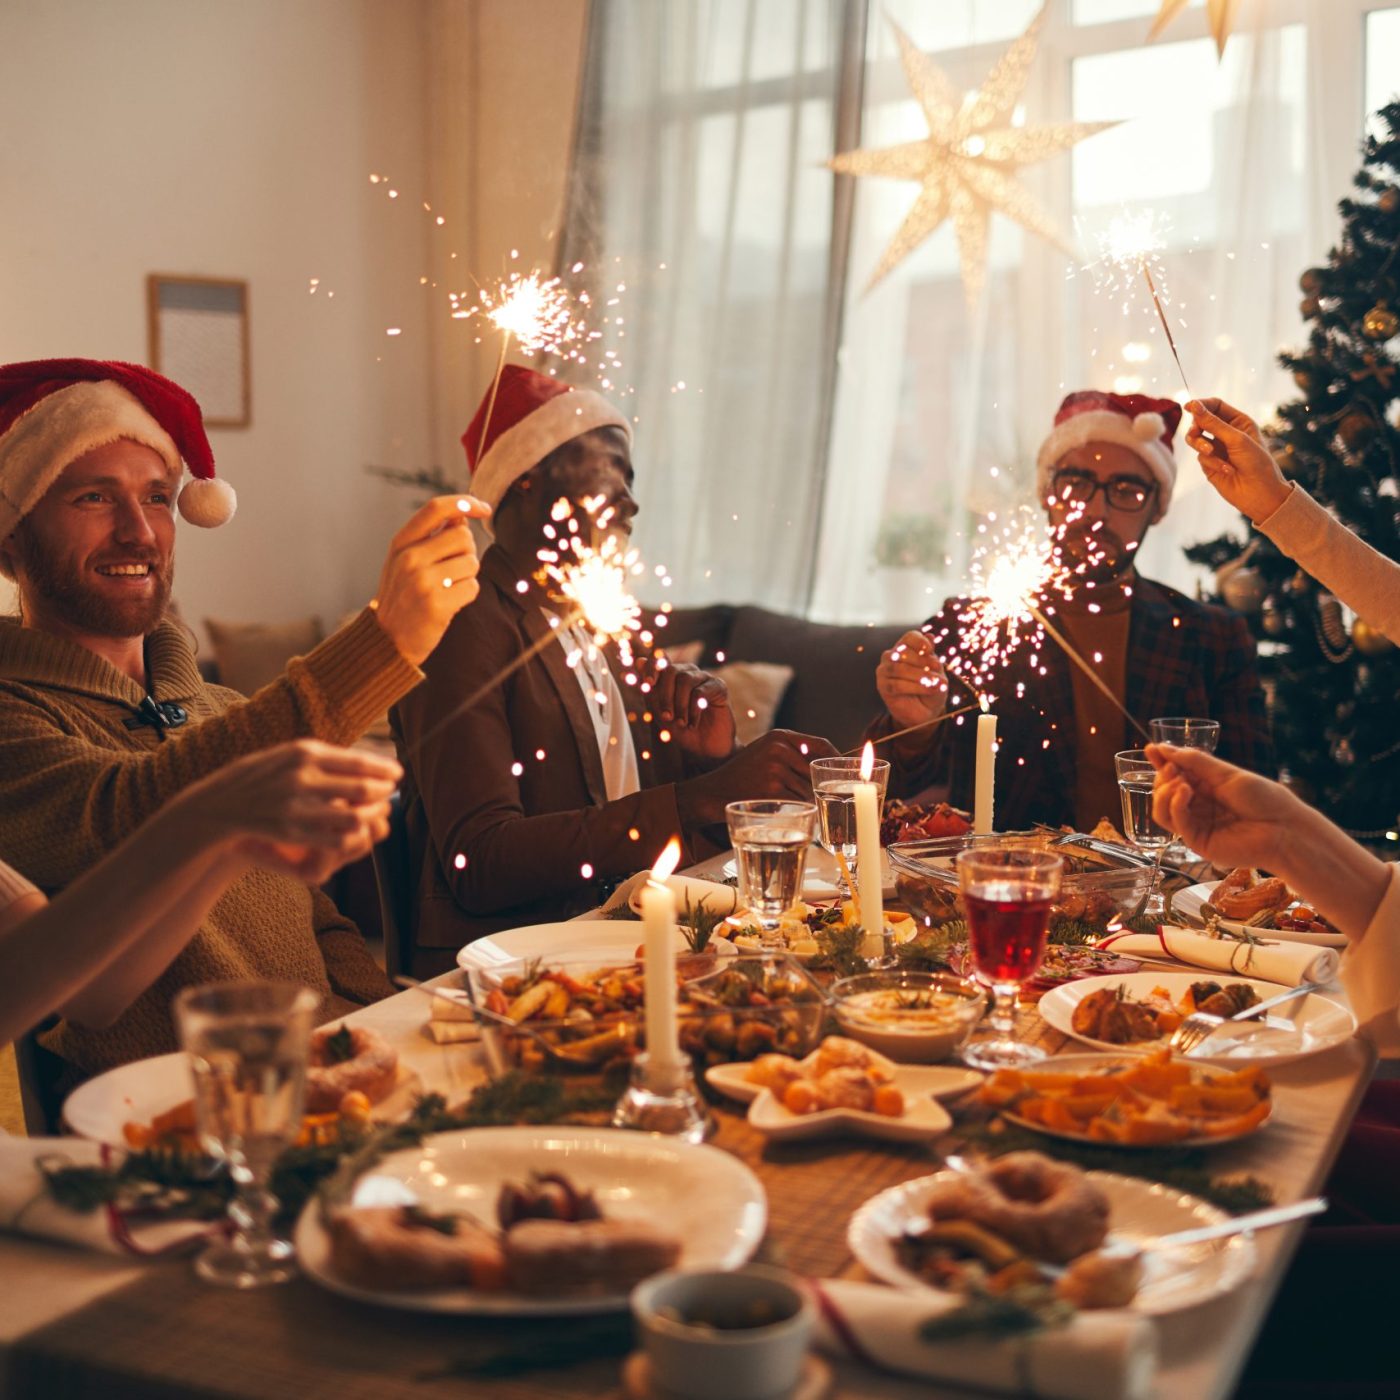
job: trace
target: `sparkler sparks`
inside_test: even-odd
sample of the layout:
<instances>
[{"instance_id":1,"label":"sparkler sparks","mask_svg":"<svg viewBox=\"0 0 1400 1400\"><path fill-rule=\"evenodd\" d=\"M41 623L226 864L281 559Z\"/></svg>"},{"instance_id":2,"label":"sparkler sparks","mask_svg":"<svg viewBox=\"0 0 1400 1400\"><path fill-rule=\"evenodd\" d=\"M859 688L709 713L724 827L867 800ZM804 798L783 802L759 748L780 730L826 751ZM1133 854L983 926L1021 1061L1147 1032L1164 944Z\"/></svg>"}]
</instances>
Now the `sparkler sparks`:
<instances>
[{"instance_id":1,"label":"sparkler sparks","mask_svg":"<svg viewBox=\"0 0 1400 1400\"><path fill-rule=\"evenodd\" d=\"M448 293L454 319L482 316L509 341L513 340L523 353L578 358L570 351L598 337L575 311L580 299L565 287L559 277L545 278L537 269L526 274L513 272L494 287L478 288L476 305L468 305L465 293Z\"/></svg>"}]
</instances>

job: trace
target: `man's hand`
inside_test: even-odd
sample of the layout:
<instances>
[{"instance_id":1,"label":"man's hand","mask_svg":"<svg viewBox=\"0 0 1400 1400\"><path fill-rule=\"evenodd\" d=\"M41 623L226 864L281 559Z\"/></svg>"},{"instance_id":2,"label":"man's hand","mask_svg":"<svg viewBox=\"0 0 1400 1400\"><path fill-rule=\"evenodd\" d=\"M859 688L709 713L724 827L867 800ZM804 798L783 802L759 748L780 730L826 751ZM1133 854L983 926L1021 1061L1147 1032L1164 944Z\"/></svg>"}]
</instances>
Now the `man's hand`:
<instances>
[{"instance_id":1,"label":"man's hand","mask_svg":"<svg viewBox=\"0 0 1400 1400\"><path fill-rule=\"evenodd\" d=\"M669 730L675 743L685 752L709 760L723 760L734 752L736 737L735 721L724 682L692 665L668 663L658 669L652 668L647 675L652 687L646 702L662 728Z\"/></svg>"},{"instance_id":2,"label":"man's hand","mask_svg":"<svg viewBox=\"0 0 1400 1400\"><path fill-rule=\"evenodd\" d=\"M1263 443L1258 426L1248 415L1217 397L1191 401L1187 406L1194 420L1184 439L1196 453L1205 476L1226 501L1258 524L1274 513L1290 493L1290 486Z\"/></svg>"},{"instance_id":3,"label":"man's hand","mask_svg":"<svg viewBox=\"0 0 1400 1400\"><path fill-rule=\"evenodd\" d=\"M489 516L489 507L469 496L444 496L435 498L417 511L393 538L372 605L376 610L378 622L408 661L418 666L431 654L454 615L477 597L479 564L468 520Z\"/></svg>"},{"instance_id":4,"label":"man's hand","mask_svg":"<svg viewBox=\"0 0 1400 1400\"><path fill-rule=\"evenodd\" d=\"M903 635L893 648L883 652L876 673L876 683L880 696L897 727L906 728L932 721L944 713L947 703L948 686L946 673L929 637L921 631L911 631Z\"/></svg>"},{"instance_id":5,"label":"man's hand","mask_svg":"<svg viewBox=\"0 0 1400 1400\"><path fill-rule=\"evenodd\" d=\"M1184 843L1220 867L1255 866L1281 872L1288 864L1287 841L1290 826L1313 814L1292 794L1276 782L1239 769L1200 749L1152 744L1145 750L1156 771L1153 790L1153 817L1159 824L1176 833Z\"/></svg>"},{"instance_id":6,"label":"man's hand","mask_svg":"<svg viewBox=\"0 0 1400 1400\"><path fill-rule=\"evenodd\" d=\"M812 801L813 793L809 768L812 759L837 756L834 747L824 739L784 730L772 730L736 752L732 758L709 773L677 785L677 799L682 823L689 829L720 823L725 819L724 807L731 801L766 798Z\"/></svg>"}]
</instances>

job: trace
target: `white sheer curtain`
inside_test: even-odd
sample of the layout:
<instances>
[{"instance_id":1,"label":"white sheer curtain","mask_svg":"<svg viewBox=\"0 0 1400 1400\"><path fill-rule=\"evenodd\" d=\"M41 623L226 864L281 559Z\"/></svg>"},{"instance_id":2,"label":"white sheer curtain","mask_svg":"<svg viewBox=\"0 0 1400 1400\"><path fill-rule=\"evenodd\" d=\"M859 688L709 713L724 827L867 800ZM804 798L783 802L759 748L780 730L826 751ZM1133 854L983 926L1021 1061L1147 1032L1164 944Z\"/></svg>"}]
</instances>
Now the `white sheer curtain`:
<instances>
[{"instance_id":1,"label":"white sheer curtain","mask_svg":"<svg viewBox=\"0 0 1400 1400\"><path fill-rule=\"evenodd\" d=\"M573 184L560 266L591 282L596 299L619 298L607 342L623 365L603 386L635 417L639 545L648 560L663 561L675 578L678 603L759 600L779 609L800 610L806 601L823 458L834 349L834 181L821 167L836 142L842 47L861 27L847 21L864 6L828 0L594 0Z\"/></svg>"},{"instance_id":2,"label":"white sheer curtain","mask_svg":"<svg viewBox=\"0 0 1400 1400\"><path fill-rule=\"evenodd\" d=\"M1029 122L1123 119L1123 123L1022 176L1082 248L1120 208L1151 207L1168 225L1166 261L1174 333L1193 393L1225 395L1262 418L1294 388L1274 360L1279 348L1303 338L1297 278L1337 237L1336 203L1354 171L1366 100L1379 103L1400 81L1400 46L1385 43L1392 8L1361 0L1244 0L1222 62L1197 3L1155 45L1144 42L1158 0L1049 0L1038 60L1017 117ZM976 519L1032 499L1034 453L1064 392L1085 386L1187 397L1146 295L1136 297L1127 314L1071 261L994 215L986 293L975 309L964 306L951 227L942 229L867 297L863 283L913 198L913 185L859 181L832 447L811 612L833 620L908 619L929 611L961 583ZM926 131L899 68L887 12L963 86L971 90L1039 8L1035 0L889 0L869 17L863 147L917 139ZM1143 548L1143 571L1190 591L1199 577L1181 549L1234 522L1183 449L1174 507Z\"/></svg>"}]
</instances>

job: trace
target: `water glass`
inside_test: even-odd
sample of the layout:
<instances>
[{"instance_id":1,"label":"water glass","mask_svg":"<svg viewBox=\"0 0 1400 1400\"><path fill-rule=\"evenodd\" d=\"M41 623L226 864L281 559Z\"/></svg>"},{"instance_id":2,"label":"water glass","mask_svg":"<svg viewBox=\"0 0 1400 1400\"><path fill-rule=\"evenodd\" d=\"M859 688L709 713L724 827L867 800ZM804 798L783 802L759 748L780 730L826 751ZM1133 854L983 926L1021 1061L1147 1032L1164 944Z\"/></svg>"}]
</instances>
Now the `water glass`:
<instances>
[{"instance_id":1,"label":"water glass","mask_svg":"<svg viewBox=\"0 0 1400 1400\"><path fill-rule=\"evenodd\" d=\"M1153 854L1152 888L1142 911L1143 916L1160 922L1167 915L1160 887L1160 864L1164 850L1173 841L1173 832L1157 823L1153 815L1153 792L1155 770L1143 750L1128 750L1115 754L1115 766L1122 804L1125 836L1138 849Z\"/></svg>"},{"instance_id":2,"label":"water glass","mask_svg":"<svg viewBox=\"0 0 1400 1400\"><path fill-rule=\"evenodd\" d=\"M821 846L835 858L839 853L845 862L844 869L838 861L837 894L844 899L852 894L846 879L846 871L854 871L857 853L855 803L856 786L862 781L860 774L862 760L858 757L834 757L812 760L810 774L817 807ZM879 807L882 814L889 781L890 763L886 760L875 760L869 780L877 786Z\"/></svg>"},{"instance_id":3,"label":"water glass","mask_svg":"<svg viewBox=\"0 0 1400 1400\"><path fill-rule=\"evenodd\" d=\"M267 1187L276 1158L297 1138L302 1122L310 1034L319 1000L313 991L292 982L250 981L211 984L184 990L175 1000L175 1017L182 1045L190 1057L195 1092L196 1130L202 1150L227 1164L236 1191L228 1212L234 1228L230 1238L210 1244L196 1262L196 1272L211 1282L244 1289L284 1281L295 1274L293 1243L277 1234L273 1223L278 1203Z\"/></svg>"},{"instance_id":4,"label":"water glass","mask_svg":"<svg viewBox=\"0 0 1400 1400\"><path fill-rule=\"evenodd\" d=\"M799 900L807 852L815 831L817 811L814 803L772 799L760 799L729 803L726 808L727 830L735 852L740 903L752 911L764 932L775 931L783 913Z\"/></svg>"},{"instance_id":5,"label":"water glass","mask_svg":"<svg viewBox=\"0 0 1400 1400\"><path fill-rule=\"evenodd\" d=\"M1211 719L1191 717L1156 717L1149 721L1152 742L1201 749L1214 754L1220 733L1220 722Z\"/></svg>"},{"instance_id":6,"label":"water glass","mask_svg":"<svg viewBox=\"0 0 1400 1400\"><path fill-rule=\"evenodd\" d=\"M1060 887L1064 864L1060 856L1023 848L971 849L960 852L956 860L961 898L968 919L970 956L977 979L992 988L995 1000L989 1021L990 1035L971 1041L961 1053L966 1064L985 1070L1020 1067L1045 1059L1045 1049L1018 1041L1013 1021L1021 984L1035 974L1044 956L1050 911Z\"/></svg>"}]
</instances>

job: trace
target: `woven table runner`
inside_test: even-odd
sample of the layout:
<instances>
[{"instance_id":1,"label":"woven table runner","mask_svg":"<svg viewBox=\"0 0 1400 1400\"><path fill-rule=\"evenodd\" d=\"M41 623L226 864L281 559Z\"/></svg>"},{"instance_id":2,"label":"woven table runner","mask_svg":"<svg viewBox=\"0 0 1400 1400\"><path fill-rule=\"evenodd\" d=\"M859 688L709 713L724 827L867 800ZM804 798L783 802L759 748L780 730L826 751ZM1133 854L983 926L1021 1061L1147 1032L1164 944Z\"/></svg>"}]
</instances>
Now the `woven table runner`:
<instances>
[{"instance_id":1,"label":"woven table runner","mask_svg":"<svg viewBox=\"0 0 1400 1400\"><path fill-rule=\"evenodd\" d=\"M527 1319L428 1316L353 1303L304 1280L247 1294L201 1284L187 1260L153 1265L138 1281L19 1340L10 1351L9 1390L13 1395L121 1400L138 1397L292 1397L296 1400L383 1400L443 1394L525 1400L613 1394L618 1388L619 1356L631 1346L628 1319ZM867 1198L888 1187L927 1173L937 1165L929 1147L837 1141L771 1145L734 1112L718 1111L715 1143L748 1164L763 1183L768 1198L769 1230L759 1257L803 1274L832 1277L851 1266L844 1235L849 1217ZM462 1374L483 1349L514 1341L546 1340L563 1348L568 1364L509 1377Z\"/></svg>"}]
</instances>

